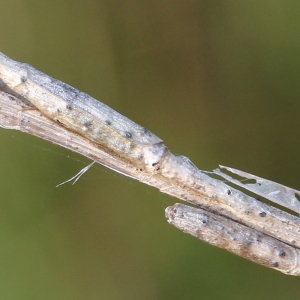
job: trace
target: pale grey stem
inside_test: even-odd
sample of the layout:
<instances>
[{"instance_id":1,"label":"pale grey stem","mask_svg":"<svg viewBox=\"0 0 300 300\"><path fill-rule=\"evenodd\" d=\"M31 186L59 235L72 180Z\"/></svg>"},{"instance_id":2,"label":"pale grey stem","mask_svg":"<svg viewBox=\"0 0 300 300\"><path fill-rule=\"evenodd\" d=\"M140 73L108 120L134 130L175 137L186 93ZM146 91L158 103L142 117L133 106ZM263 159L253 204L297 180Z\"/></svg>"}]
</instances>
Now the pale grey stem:
<instances>
[{"instance_id":1,"label":"pale grey stem","mask_svg":"<svg viewBox=\"0 0 300 300\"><path fill-rule=\"evenodd\" d=\"M300 250L292 247L280 241L261 232L230 220L219 215L213 214L204 210L180 204L176 204L166 209L166 216L169 223L186 233L188 233L210 244L239 255L261 265L272 268L289 275L300 276Z\"/></svg>"},{"instance_id":2,"label":"pale grey stem","mask_svg":"<svg viewBox=\"0 0 300 300\"><path fill-rule=\"evenodd\" d=\"M300 219L297 217L265 204L227 185L221 181L210 177L196 168L187 157L173 155L160 139L148 130L123 116L104 104L66 84L52 78L28 65L13 61L4 55L0 53L0 87L8 93L0 93L0 126L9 129L15 129L35 135L88 157L118 172L152 186L163 192L203 208L216 214L221 215L262 232L296 248L300 248Z\"/></svg>"}]
</instances>

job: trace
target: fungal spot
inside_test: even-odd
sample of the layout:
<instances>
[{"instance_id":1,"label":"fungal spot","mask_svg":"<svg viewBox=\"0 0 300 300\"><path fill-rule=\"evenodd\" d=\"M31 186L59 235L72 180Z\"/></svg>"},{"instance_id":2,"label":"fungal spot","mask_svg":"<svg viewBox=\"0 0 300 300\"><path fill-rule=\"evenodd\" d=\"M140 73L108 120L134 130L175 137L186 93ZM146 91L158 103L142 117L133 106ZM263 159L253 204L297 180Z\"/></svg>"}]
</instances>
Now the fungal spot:
<instances>
[{"instance_id":1,"label":"fungal spot","mask_svg":"<svg viewBox=\"0 0 300 300\"><path fill-rule=\"evenodd\" d=\"M111 121L110 120L106 120L105 123L105 124L109 126L110 124L111 126Z\"/></svg>"},{"instance_id":2,"label":"fungal spot","mask_svg":"<svg viewBox=\"0 0 300 300\"><path fill-rule=\"evenodd\" d=\"M207 224L209 220L209 217L206 215L204 215L202 222L203 224Z\"/></svg>"},{"instance_id":3,"label":"fungal spot","mask_svg":"<svg viewBox=\"0 0 300 300\"><path fill-rule=\"evenodd\" d=\"M21 76L21 78L20 79L22 83L26 82L27 81L27 77L25 76Z\"/></svg>"},{"instance_id":4,"label":"fungal spot","mask_svg":"<svg viewBox=\"0 0 300 300\"><path fill-rule=\"evenodd\" d=\"M279 252L279 256L282 257L284 257L286 254L284 250L280 250Z\"/></svg>"},{"instance_id":5,"label":"fungal spot","mask_svg":"<svg viewBox=\"0 0 300 300\"><path fill-rule=\"evenodd\" d=\"M127 138L132 138L132 134L129 132L125 132L126 139Z\"/></svg>"},{"instance_id":6,"label":"fungal spot","mask_svg":"<svg viewBox=\"0 0 300 300\"><path fill-rule=\"evenodd\" d=\"M92 121L90 120L88 120L84 122L84 126L89 127L92 125Z\"/></svg>"},{"instance_id":7,"label":"fungal spot","mask_svg":"<svg viewBox=\"0 0 300 300\"><path fill-rule=\"evenodd\" d=\"M266 216L266 212L261 212L258 214L262 217L265 217Z\"/></svg>"},{"instance_id":8,"label":"fungal spot","mask_svg":"<svg viewBox=\"0 0 300 300\"><path fill-rule=\"evenodd\" d=\"M59 108L57 108L57 112L60 113L61 111L61 109Z\"/></svg>"},{"instance_id":9,"label":"fungal spot","mask_svg":"<svg viewBox=\"0 0 300 300\"><path fill-rule=\"evenodd\" d=\"M66 104L66 109L71 110L72 110L72 108L71 104Z\"/></svg>"},{"instance_id":10,"label":"fungal spot","mask_svg":"<svg viewBox=\"0 0 300 300\"><path fill-rule=\"evenodd\" d=\"M61 87L63 88L64 92L69 94L70 97L74 98L78 97L78 93L79 91L75 89L75 88L68 85L64 83L60 82L60 83L56 81L55 83Z\"/></svg>"},{"instance_id":11,"label":"fungal spot","mask_svg":"<svg viewBox=\"0 0 300 300\"><path fill-rule=\"evenodd\" d=\"M276 261L272 262L272 264L273 267L278 267L279 265L280 264Z\"/></svg>"}]
</instances>

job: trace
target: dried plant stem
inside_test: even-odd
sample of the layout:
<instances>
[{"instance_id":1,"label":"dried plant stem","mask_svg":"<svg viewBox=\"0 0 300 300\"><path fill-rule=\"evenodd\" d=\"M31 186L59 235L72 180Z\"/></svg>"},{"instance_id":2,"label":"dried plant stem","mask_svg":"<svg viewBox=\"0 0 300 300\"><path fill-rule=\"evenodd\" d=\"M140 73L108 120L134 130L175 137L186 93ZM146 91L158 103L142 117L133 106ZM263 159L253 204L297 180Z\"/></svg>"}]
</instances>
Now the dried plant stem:
<instances>
[{"instance_id":1,"label":"dried plant stem","mask_svg":"<svg viewBox=\"0 0 300 300\"><path fill-rule=\"evenodd\" d=\"M80 92L40 72L35 76L35 69L25 64L27 74L24 78L24 65L3 56L0 60L0 85L6 92L0 92L0 126L7 129L14 129L31 134L81 154L111 169L149 185L157 188L162 192L202 208L231 222L244 225L241 233L232 231L228 242L235 240L235 233L245 237L249 235L248 229L263 233L272 241L272 247L282 248L282 244L289 244L293 249L300 248L300 219L297 217L263 203L227 185L222 181L210 177L195 167L186 156L174 156L159 138L106 106L105 116L100 112L94 113L94 109L101 109L93 98L83 93L84 101L80 100L79 105L74 98L65 100L62 96L61 88L80 96ZM282 265L281 260L290 260L298 266L298 257L286 255L282 257L278 251L265 251L268 258L254 260L255 255L249 254L252 250L249 244L243 242L248 239L240 239L243 250L234 251L238 255L288 274L299 275L296 267L292 269ZM114 121L114 127L110 129L111 124L104 117L110 116ZM104 138L98 138L98 132L105 132ZM47 82L55 87L47 89ZM39 84L40 77L46 81ZM77 122L79 116L82 123ZM92 130L85 129L94 126Z\"/></svg>"}]
</instances>

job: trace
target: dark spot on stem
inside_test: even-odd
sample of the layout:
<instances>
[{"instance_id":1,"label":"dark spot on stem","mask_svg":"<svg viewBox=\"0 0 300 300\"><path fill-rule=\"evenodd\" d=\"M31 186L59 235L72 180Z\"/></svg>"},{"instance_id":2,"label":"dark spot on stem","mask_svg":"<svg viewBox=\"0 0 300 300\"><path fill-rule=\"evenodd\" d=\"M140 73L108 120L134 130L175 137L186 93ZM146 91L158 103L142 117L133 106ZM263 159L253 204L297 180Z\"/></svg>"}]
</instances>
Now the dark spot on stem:
<instances>
[{"instance_id":1,"label":"dark spot on stem","mask_svg":"<svg viewBox=\"0 0 300 300\"><path fill-rule=\"evenodd\" d=\"M125 132L126 139L127 138L132 138L132 134L129 132Z\"/></svg>"},{"instance_id":2,"label":"dark spot on stem","mask_svg":"<svg viewBox=\"0 0 300 300\"><path fill-rule=\"evenodd\" d=\"M209 217L206 215L204 215L202 222L203 224L207 224L209 220Z\"/></svg>"},{"instance_id":3,"label":"dark spot on stem","mask_svg":"<svg viewBox=\"0 0 300 300\"><path fill-rule=\"evenodd\" d=\"M272 264L273 267L278 267L279 265L280 264L276 261L272 262Z\"/></svg>"},{"instance_id":4,"label":"dark spot on stem","mask_svg":"<svg viewBox=\"0 0 300 300\"><path fill-rule=\"evenodd\" d=\"M90 120L88 120L84 122L84 126L89 127L92 125L92 121Z\"/></svg>"},{"instance_id":5,"label":"dark spot on stem","mask_svg":"<svg viewBox=\"0 0 300 300\"><path fill-rule=\"evenodd\" d=\"M27 77L25 76L21 76L21 80L20 78L21 82L23 82L23 83L27 81Z\"/></svg>"},{"instance_id":6,"label":"dark spot on stem","mask_svg":"<svg viewBox=\"0 0 300 300\"><path fill-rule=\"evenodd\" d=\"M284 257L286 254L284 250L280 250L279 252L279 256L282 257Z\"/></svg>"}]
</instances>

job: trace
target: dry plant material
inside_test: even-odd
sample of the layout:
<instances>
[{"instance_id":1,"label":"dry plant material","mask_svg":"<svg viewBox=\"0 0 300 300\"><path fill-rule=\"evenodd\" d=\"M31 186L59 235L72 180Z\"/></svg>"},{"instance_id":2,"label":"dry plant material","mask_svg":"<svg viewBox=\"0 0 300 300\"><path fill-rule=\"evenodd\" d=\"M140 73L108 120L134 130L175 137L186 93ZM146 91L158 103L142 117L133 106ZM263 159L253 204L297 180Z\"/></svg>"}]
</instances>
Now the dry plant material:
<instances>
[{"instance_id":1,"label":"dry plant material","mask_svg":"<svg viewBox=\"0 0 300 300\"><path fill-rule=\"evenodd\" d=\"M30 65L17 62L0 53L0 96L0 126L7 129L16 129L42 138L81 154L118 172L152 186L163 192L190 203L199 208L177 205L167 208L166 215L170 223L178 228L214 245L225 249L252 261L291 275L299 275L300 219L293 215L261 202L232 187L200 170L186 157L173 155L162 140L145 128L135 123L106 105L84 93L35 69ZM258 184L252 186L243 183L218 170L210 173L221 176L230 182L248 189L299 213L298 191L283 186L247 173L225 167L221 167L231 172L249 179L256 179ZM204 232L204 228L216 233L216 237Z\"/></svg>"}]
</instances>

